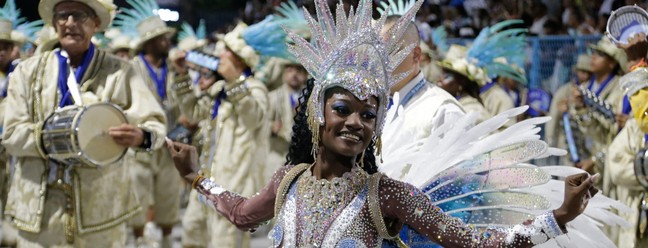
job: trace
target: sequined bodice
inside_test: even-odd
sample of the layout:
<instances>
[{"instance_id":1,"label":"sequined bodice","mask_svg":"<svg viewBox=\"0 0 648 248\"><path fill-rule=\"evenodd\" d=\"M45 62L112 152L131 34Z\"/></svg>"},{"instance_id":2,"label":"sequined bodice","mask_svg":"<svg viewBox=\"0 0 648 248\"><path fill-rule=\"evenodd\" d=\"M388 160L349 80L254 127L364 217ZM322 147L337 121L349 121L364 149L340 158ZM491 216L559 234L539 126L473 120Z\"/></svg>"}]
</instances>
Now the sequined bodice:
<instances>
[{"instance_id":1,"label":"sequined bodice","mask_svg":"<svg viewBox=\"0 0 648 248\"><path fill-rule=\"evenodd\" d=\"M280 214L276 225L270 235L276 247L338 247L344 244L352 244L356 247L363 247L367 236L367 232L356 232L354 229L371 227L369 215L365 209L367 202L369 175L361 169L357 167L341 176L330 181L323 179L317 179L311 174L310 169L306 170L291 186L284 205ZM375 232L370 236L377 236ZM376 238L370 238L374 242Z\"/></svg>"}]
</instances>

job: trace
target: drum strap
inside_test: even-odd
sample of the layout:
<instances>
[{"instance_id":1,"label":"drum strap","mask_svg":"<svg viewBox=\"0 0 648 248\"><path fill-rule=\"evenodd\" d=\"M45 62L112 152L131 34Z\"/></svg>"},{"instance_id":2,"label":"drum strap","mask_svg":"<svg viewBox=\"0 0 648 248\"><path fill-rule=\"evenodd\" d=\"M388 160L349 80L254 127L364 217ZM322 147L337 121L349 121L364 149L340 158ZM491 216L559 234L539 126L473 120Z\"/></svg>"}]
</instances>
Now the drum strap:
<instances>
[{"instance_id":1,"label":"drum strap","mask_svg":"<svg viewBox=\"0 0 648 248\"><path fill-rule=\"evenodd\" d=\"M75 207L75 197L72 182L73 166L65 166L61 164L50 161L49 163L50 169L50 173L48 181L48 187L51 189L56 189L60 190L64 193L66 202L65 203L65 211L69 217L66 219L65 234L66 240L68 244L74 244L76 228L75 225L76 219L74 205Z\"/></svg>"}]
</instances>

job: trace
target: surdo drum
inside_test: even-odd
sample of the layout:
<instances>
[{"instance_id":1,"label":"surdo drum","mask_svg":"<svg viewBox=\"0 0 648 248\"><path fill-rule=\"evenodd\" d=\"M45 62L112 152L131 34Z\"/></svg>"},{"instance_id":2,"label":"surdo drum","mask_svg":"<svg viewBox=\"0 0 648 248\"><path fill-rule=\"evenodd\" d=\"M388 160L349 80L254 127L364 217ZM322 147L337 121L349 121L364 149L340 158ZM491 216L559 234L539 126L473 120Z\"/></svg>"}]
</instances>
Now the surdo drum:
<instances>
[{"instance_id":1,"label":"surdo drum","mask_svg":"<svg viewBox=\"0 0 648 248\"><path fill-rule=\"evenodd\" d=\"M67 106L56 111L47 118L43 125L41 138L43 147L49 158L64 164L84 167L95 168L108 165L119 161L127 151L127 147L118 145L108 133L108 128L119 126L128 122L123 112L118 106L108 103L97 103L86 106Z\"/></svg>"}]
</instances>

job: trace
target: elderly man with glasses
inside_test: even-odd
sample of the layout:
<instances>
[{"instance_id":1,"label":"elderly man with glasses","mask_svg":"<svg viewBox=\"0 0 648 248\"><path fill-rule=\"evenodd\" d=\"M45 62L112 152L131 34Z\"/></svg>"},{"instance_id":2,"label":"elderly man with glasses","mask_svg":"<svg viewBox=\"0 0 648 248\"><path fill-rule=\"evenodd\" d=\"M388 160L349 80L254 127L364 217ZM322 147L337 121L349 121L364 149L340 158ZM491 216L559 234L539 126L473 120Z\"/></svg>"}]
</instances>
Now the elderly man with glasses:
<instances>
[{"instance_id":1,"label":"elderly man with glasses","mask_svg":"<svg viewBox=\"0 0 648 248\"><path fill-rule=\"evenodd\" d=\"M6 213L13 217L13 222L19 230L17 247L124 247L126 240L126 227L124 221L135 214L140 208L130 186L127 168L120 161L107 166L92 168L65 165L51 160L45 148L41 133L44 120L59 108L71 105L86 105L103 102L111 103L120 107L124 111L129 123L110 128L107 133L119 145L142 152L161 147L165 130L165 113L159 105L151 103L156 101L140 75L134 72L131 64L95 48L91 41L93 34L109 26L115 9L112 0L41 0L38 7L40 16L45 22L54 26L58 36L59 48L21 62L11 77L6 102L7 109L4 124L3 144L9 153L17 158L16 171L9 196Z\"/></svg>"}]
</instances>

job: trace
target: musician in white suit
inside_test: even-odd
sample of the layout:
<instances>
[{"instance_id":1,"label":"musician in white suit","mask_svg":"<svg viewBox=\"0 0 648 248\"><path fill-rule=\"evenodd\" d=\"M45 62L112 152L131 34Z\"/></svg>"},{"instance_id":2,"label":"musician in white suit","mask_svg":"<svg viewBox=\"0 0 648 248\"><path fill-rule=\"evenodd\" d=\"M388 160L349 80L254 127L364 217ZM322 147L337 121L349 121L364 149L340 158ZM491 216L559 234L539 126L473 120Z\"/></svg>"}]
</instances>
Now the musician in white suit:
<instances>
[{"instance_id":1,"label":"musician in white suit","mask_svg":"<svg viewBox=\"0 0 648 248\"><path fill-rule=\"evenodd\" d=\"M294 123L295 109L302 94L302 90L305 86L308 75L307 71L299 64L293 63L288 63L283 67L282 77L283 85L268 94L270 105L271 136L268 157L266 167L264 171L266 178L271 178L273 173L286 162L286 157L291 140L292 134L292 128Z\"/></svg>"},{"instance_id":2,"label":"musician in white suit","mask_svg":"<svg viewBox=\"0 0 648 248\"><path fill-rule=\"evenodd\" d=\"M391 94L398 93L400 101L399 105L403 107L405 119L403 128L399 133L403 135L411 135L415 140L426 137L442 124L448 122L454 122L465 114L458 101L444 90L429 82L425 79L420 67L422 55L421 46L416 46L404 60L395 71L395 75L405 72L410 72L405 78L391 88ZM405 44L420 44L420 38L418 29L414 23L410 22L409 26L403 38ZM383 30L383 34L387 34L389 29L395 24L399 16L395 15L387 18L387 23ZM385 123L385 132L391 128L389 122ZM390 137L383 136L383 142L388 143Z\"/></svg>"},{"instance_id":3,"label":"musician in white suit","mask_svg":"<svg viewBox=\"0 0 648 248\"><path fill-rule=\"evenodd\" d=\"M619 80L622 88L624 88L630 102L634 118L630 118L624 127L609 145L604 168L610 179L610 189L614 192L616 199L632 208L634 211L619 215L632 224L631 228L619 229L616 243L618 247L648 247L648 185L641 183L637 178L646 178L646 171L637 170L635 164L645 159L645 150L648 146L648 118L646 114L648 107L648 69L644 67L630 73ZM637 159L640 155L644 159Z\"/></svg>"},{"instance_id":4,"label":"musician in white suit","mask_svg":"<svg viewBox=\"0 0 648 248\"><path fill-rule=\"evenodd\" d=\"M623 98L623 94L618 85L618 80L625 70L627 65L627 57L625 53L614 45L607 37L603 37L596 45L590 45L593 52L591 63L592 77L589 82L585 82L585 87L598 97L604 100L611 105L612 109L617 116L618 120L608 120L601 118L591 109L584 107L582 100L576 102L576 106L582 106L570 110L570 115L575 116L578 125L583 127L585 134L593 140L593 149L591 158L584 158L576 164L576 167L592 172L604 172L605 152L612 140L623 126L628 115L622 115ZM604 184L610 180L604 176ZM578 96L574 99L582 99L582 97ZM602 191L607 192L605 186ZM573 91L577 93L580 91Z\"/></svg>"},{"instance_id":5,"label":"musician in white suit","mask_svg":"<svg viewBox=\"0 0 648 248\"><path fill-rule=\"evenodd\" d=\"M147 88L141 76L134 72L131 64L94 47L90 41L94 33L108 27L115 7L110 0L41 0L38 7L39 13L45 22L54 25L57 31L60 49L45 52L20 63L10 78L5 111L3 143L10 155L17 157L16 169L6 210L19 230L17 247L125 247L126 231L125 221L140 209L131 187L127 167L120 162L98 168L85 168L60 164L49 159L41 133L44 120L60 106L109 102L123 108L130 124L112 128L108 132L118 144L139 151L160 148L164 140L166 119L162 108L156 104L149 104L156 99Z\"/></svg>"}]
</instances>

